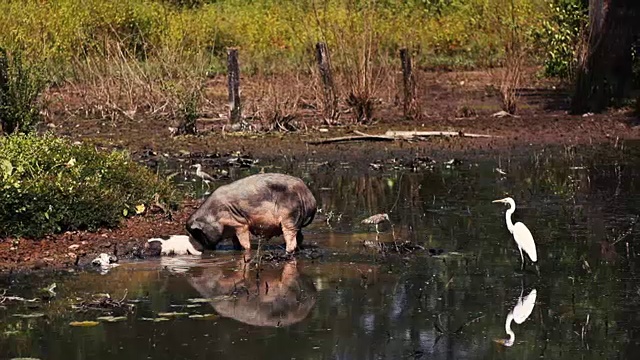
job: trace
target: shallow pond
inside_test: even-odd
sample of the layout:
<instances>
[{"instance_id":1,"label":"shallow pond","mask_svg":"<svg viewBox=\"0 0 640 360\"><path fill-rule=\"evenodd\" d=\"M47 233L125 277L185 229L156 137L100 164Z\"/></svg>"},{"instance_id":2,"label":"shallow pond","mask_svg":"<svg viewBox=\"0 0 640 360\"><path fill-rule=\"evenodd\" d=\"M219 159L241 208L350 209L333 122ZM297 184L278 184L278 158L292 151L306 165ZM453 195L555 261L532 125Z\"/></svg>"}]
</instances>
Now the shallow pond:
<instances>
[{"instance_id":1,"label":"shallow pond","mask_svg":"<svg viewBox=\"0 0 640 360\"><path fill-rule=\"evenodd\" d=\"M4 278L0 284L6 291L0 309L0 358L81 359L440 359L565 358L598 359L631 358L640 348L640 283L637 239L640 229L632 226L640 205L640 143L627 143L624 148L532 150L519 155L487 157L450 166L440 163L413 171L398 169L389 161L379 169L356 172L349 165L283 161L264 170L288 172L302 177L314 192L322 212L305 231L305 245L312 251L292 262L261 262L259 271L243 262L240 252L220 251L200 258L176 257L125 263L103 274L96 272L37 273L27 277ZM522 272L519 252L504 223L505 206L490 201L510 195L518 205L513 221L523 221L531 230L538 245L539 274L529 262ZM27 302L7 300L6 296L38 297L49 284L56 282L55 295L50 301ZM382 223L379 236L373 226L360 224L361 218L388 211L392 225ZM398 253L392 250L408 240L415 251ZM232 173L234 179L260 170L260 166ZM187 181L198 193L207 189L203 183ZM507 323L514 334L510 347L505 327ZM273 246L283 242L280 237L268 243ZM383 243L387 251L376 250Z\"/></svg>"}]
</instances>

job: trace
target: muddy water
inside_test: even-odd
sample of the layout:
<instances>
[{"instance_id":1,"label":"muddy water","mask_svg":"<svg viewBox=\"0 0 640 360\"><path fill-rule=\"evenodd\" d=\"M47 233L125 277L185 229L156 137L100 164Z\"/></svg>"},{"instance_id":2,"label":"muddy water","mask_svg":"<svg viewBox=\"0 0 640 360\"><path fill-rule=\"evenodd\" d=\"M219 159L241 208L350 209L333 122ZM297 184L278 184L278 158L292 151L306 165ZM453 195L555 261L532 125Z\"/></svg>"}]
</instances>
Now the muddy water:
<instances>
[{"instance_id":1,"label":"muddy water","mask_svg":"<svg viewBox=\"0 0 640 360\"><path fill-rule=\"evenodd\" d=\"M35 302L5 301L0 308L0 358L29 357L44 359L438 359L568 358L595 359L633 358L640 349L640 294L638 229L629 227L640 208L640 144L626 144L625 148L583 151L574 149L534 150L518 155L487 156L450 167L438 162L433 168L406 171L388 163L378 170L357 171L350 164L280 163L266 169L288 172L305 178L315 194L323 211L304 234L308 253L289 263L262 262L259 271L242 263L240 254L225 250L200 258L166 258L152 261L124 263L102 275L96 272L42 274L2 280L7 295L29 298L41 296L41 288L56 282L56 295L52 300ZM529 262L522 272L519 252L505 226L503 206L490 201L507 195L514 196L518 205L513 221L523 221L531 230L538 245L539 275ZM407 241L419 246L414 253L381 252L363 245L396 244ZM378 236L374 227L360 224L362 218L384 211L389 213L392 225L382 224ZM92 327L71 327L69 322L91 320L103 315L126 316L123 322L102 321ZM207 186L188 178L185 185L201 193ZM260 167L232 172L232 179L259 171ZM109 293L112 300L100 300L98 293ZM508 335L504 324L508 322L513 337ZM269 245L280 245L279 238Z\"/></svg>"}]
</instances>

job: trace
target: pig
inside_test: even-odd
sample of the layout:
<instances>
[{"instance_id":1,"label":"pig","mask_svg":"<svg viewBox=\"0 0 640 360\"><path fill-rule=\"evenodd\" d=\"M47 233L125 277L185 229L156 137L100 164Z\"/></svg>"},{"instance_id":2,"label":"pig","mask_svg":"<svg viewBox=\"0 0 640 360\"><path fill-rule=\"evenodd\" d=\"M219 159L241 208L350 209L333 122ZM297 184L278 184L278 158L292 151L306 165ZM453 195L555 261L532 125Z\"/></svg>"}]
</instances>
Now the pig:
<instances>
[{"instance_id":1,"label":"pig","mask_svg":"<svg viewBox=\"0 0 640 360\"><path fill-rule=\"evenodd\" d=\"M315 197L301 179L288 175L276 173L265 173L250 176L217 188L197 210L191 215L186 224L187 230L191 237L205 249L214 249L220 240L231 237L235 246L250 250L250 235L261 236L267 239L283 234L287 253L293 253L303 240L301 229L313 221L317 208Z\"/></svg>"}]
</instances>

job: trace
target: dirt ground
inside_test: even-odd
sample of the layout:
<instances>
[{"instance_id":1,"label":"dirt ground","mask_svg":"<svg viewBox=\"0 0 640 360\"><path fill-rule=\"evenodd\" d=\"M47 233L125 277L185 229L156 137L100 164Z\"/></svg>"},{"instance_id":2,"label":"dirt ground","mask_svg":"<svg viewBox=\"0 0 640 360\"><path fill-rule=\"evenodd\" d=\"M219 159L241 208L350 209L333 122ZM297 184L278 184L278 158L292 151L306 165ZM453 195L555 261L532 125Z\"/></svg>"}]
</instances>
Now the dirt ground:
<instances>
[{"instance_id":1,"label":"dirt ground","mask_svg":"<svg viewBox=\"0 0 640 360\"><path fill-rule=\"evenodd\" d=\"M467 156L524 151L532 146L591 144L640 138L640 123L629 109L613 110L603 114L567 115L568 93L550 81L540 81L530 75L526 88L521 89L517 117L496 118L491 115L500 110L499 96L494 89L496 81L485 72L423 73L418 76L417 115L412 119L405 118L392 89L376 103L373 124L353 125L352 115L345 110L336 125L328 126L317 111L301 111L293 123L298 131L254 131L265 127L265 120L247 120L254 126L243 132L230 132L225 117L206 116L198 120L199 136L171 136L169 127L175 125L166 118L142 114L133 116L78 116L79 110L69 110L73 105L83 103L63 88L51 90L65 100L51 105L48 110L47 127L55 133L73 140L90 142L99 147L128 149L134 157L143 159L151 153L165 154L169 157L209 157L238 151L261 160L261 165L277 159L325 161L346 161L366 167L371 161L392 157L410 157L419 154L437 158L463 154ZM49 236L41 240L5 239L0 242L0 272L46 268L61 268L89 263L98 254L104 252L126 258L140 256L140 250L145 241L151 237L184 233L184 222L199 203L189 199L169 220L166 215L158 214L128 219L117 229L105 229L96 233L71 232ZM492 138L434 137L419 141L356 142L310 145L307 141L353 134L354 130L372 134L383 134L388 130L451 131L492 135ZM216 79L210 85L210 93L224 93L224 79ZM219 113L225 112L226 97L215 101ZM252 92L250 83L244 96L250 100Z\"/></svg>"}]
</instances>

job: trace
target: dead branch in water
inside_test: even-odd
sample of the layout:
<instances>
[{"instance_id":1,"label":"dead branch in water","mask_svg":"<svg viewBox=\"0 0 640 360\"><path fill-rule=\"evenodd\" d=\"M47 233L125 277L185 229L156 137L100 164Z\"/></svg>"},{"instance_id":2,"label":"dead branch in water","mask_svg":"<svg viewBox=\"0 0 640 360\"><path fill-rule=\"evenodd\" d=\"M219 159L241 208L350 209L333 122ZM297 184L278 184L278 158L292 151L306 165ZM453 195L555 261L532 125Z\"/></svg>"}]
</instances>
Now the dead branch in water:
<instances>
[{"instance_id":1,"label":"dead branch in water","mask_svg":"<svg viewBox=\"0 0 640 360\"><path fill-rule=\"evenodd\" d=\"M317 140L307 141L308 144L322 144L353 141L383 141L406 140L417 138L433 136L455 136L475 138L492 138L497 136L482 134L465 133L461 131L394 131L390 130L383 135L376 135L368 134L358 131L353 132L357 135L339 137Z\"/></svg>"}]
</instances>

